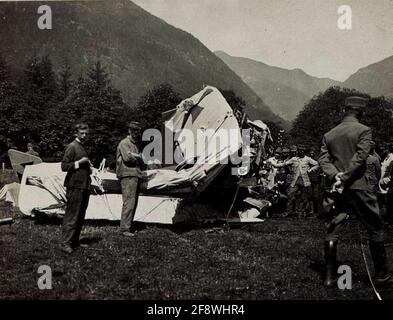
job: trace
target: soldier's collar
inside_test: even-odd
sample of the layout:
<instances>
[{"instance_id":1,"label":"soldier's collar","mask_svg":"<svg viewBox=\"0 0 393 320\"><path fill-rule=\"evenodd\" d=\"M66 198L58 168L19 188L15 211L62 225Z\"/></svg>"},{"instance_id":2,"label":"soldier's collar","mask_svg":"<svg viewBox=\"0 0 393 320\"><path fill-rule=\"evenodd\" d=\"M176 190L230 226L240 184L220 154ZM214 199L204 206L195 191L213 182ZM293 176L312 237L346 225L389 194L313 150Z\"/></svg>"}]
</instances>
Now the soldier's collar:
<instances>
[{"instance_id":1,"label":"soldier's collar","mask_svg":"<svg viewBox=\"0 0 393 320\"><path fill-rule=\"evenodd\" d=\"M344 117L343 122L359 122L359 121L355 116L351 115L348 115Z\"/></svg>"}]
</instances>

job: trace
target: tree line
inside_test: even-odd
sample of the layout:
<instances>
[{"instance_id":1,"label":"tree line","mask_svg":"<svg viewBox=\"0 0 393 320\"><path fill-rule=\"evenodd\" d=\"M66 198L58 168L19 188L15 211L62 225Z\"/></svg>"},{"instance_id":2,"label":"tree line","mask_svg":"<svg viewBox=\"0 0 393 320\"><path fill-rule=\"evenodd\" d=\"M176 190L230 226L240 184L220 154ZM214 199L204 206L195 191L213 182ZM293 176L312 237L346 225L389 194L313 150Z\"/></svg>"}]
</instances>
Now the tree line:
<instances>
[{"instance_id":1,"label":"tree line","mask_svg":"<svg viewBox=\"0 0 393 320\"><path fill-rule=\"evenodd\" d=\"M59 73L55 73L52 63L48 56L39 57L33 56L23 65L23 73L21 77L14 76L5 60L0 56L0 149L1 161L7 161L7 150L13 148L25 152L28 141L35 144L42 158L47 161L60 161L65 147L73 138L73 127L76 122L80 121L88 123L91 128L91 139L96 147L91 149L92 160L96 162L108 155L113 155L119 138L124 133L126 124L132 113L131 109L123 100L119 91L112 86L108 75L99 61L87 72L86 76L74 77L69 62L65 59Z\"/></svg>"},{"instance_id":2,"label":"tree line","mask_svg":"<svg viewBox=\"0 0 393 320\"><path fill-rule=\"evenodd\" d=\"M84 76L75 76L69 61L65 58L57 74L49 56L33 56L23 65L23 72L20 77L13 74L6 61L0 56L0 162L8 162L7 151L11 148L26 152L28 142L33 143L37 148L41 158L45 161L60 161L66 145L73 139L73 127L76 122L86 122L90 128L90 143L86 143L93 163L97 166L104 157L109 165L114 164L116 147L120 139L127 134L127 123L131 120L139 121L141 125L141 133L148 128L162 129L162 113L174 108L183 100L182 96L173 89L171 85L164 83L147 90L145 94L139 98L135 105L128 105L124 100L120 91L113 86L110 76L99 60L91 66ZM236 95L233 90L220 90L234 111L244 113L245 101ZM273 135L282 129L269 121L268 125L273 129Z\"/></svg>"},{"instance_id":3,"label":"tree line","mask_svg":"<svg viewBox=\"0 0 393 320\"><path fill-rule=\"evenodd\" d=\"M392 101L383 96L377 97L372 97L366 93L351 89L335 86L329 88L324 92L322 92L315 96L307 103L295 119L290 134L291 139L293 144L304 144L319 149L321 145L323 135L328 131L341 122L344 115L343 108L346 98L353 95L369 98L365 114L361 122L372 129L373 139L378 147L382 147L385 144L392 142L393 134L393 105Z\"/></svg>"},{"instance_id":4,"label":"tree line","mask_svg":"<svg viewBox=\"0 0 393 320\"><path fill-rule=\"evenodd\" d=\"M116 146L121 138L127 134L127 123L131 120L139 121L143 130L149 128L162 129L162 112L172 109L182 101L183 97L173 89L171 85L164 83L148 90L134 105L128 105L124 100L120 91L113 86L109 74L99 60L83 75L76 76L66 58L56 73L49 56L38 57L34 55L24 64L22 76L16 76L0 54L0 162L8 162L7 151L12 148L25 152L28 141L35 144L44 161L60 161L65 147L73 138L73 127L76 122L82 121L88 123L91 129L89 151L94 164L98 165L103 158L107 159L108 164L114 164ZM346 97L353 95L363 96L369 99L368 107L363 122L372 128L375 142L379 145L390 141L393 134L393 102L383 97L370 97L368 94L340 87L331 87L315 96L306 104L294 121L290 132L285 132L278 124L262 119L269 126L274 141L272 147L294 144L301 144L319 149L323 134L339 123L343 116L342 108ZM220 89L229 104L236 113L244 114L245 101L233 91Z\"/></svg>"}]
</instances>

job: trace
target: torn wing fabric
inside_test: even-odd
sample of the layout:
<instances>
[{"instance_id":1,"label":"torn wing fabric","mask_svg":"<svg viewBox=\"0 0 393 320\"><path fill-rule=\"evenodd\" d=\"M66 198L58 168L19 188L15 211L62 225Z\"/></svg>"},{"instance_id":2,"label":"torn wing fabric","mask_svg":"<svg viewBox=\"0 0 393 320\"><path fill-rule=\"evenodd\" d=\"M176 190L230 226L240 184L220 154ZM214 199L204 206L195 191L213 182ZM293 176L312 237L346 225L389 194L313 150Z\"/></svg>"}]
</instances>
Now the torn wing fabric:
<instances>
[{"instance_id":1,"label":"torn wing fabric","mask_svg":"<svg viewBox=\"0 0 393 320\"><path fill-rule=\"evenodd\" d=\"M13 206L18 207L18 201L20 185L19 183L14 182L9 184L4 185L2 189L0 191L0 201L2 201L11 202Z\"/></svg>"},{"instance_id":2,"label":"torn wing fabric","mask_svg":"<svg viewBox=\"0 0 393 320\"><path fill-rule=\"evenodd\" d=\"M177 153L180 154L185 162L198 158L200 163L206 163L205 159L210 159L207 167L228 159L231 155L236 153L242 147L242 139L240 129L236 118L231 108L218 89L209 86L192 97L181 102L177 108L176 112L165 124L167 130L172 131L175 137L175 144Z\"/></svg>"},{"instance_id":3,"label":"torn wing fabric","mask_svg":"<svg viewBox=\"0 0 393 320\"><path fill-rule=\"evenodd\" d=\"M230 106L220 92L215 88L209 86L190 98L184 100L177 106L175 114L165 123L166 127L175 134L175 144L177 150L183 157L183 163L187 163L191 165L186 169L176 170L178 171L163 169L148 170L143 172L146 180L146 191L153 190L161 190L164 192L166 188L187 187L194 188L205 181L210 174L214 174L218 165L228 163L229 158L239 150L242 146L242 140L239 126Z\"/></svg>"},{"instance_id":4,"label":"torn wing fabric","mask_svg":"<svg viewBox=\"0 0 393 320\"><path fill-rule=\"evenodd\" d=\"M61 171L61 163L40 163L42 164L26 166L22 179L19 196L19 207L22 213L26 215L33 216L39 213L43 213L49 216L60 216L64 215L66 206L65 197L65 190L61 182L64 181L65 173ZM171 224L182 200L177 197L153 196L140 195L138 202L137 211L135 217L135 221ZM120 220L122 205L122 194L102 194L93 192L90 198L88 207L86 213L86 219L91 220ZM117 182L116 174L107 172L109 173L102 173L102 179L112 179Z\"/></svg>"},{"instance_id":5,"label":"torn wing fabric","mask_svg":"<svg viewBox=\"0 0 393 320\"><path fill-rule=\"evenodd\" d=\"M27 179L26 183L33 186L36 186L45 190L49 192L57 202L61 205L66 203L66 191L64 186L63 185L63 181L56 175L48 177L43 177L41 178L36 176L32 176Z\"/></svg>"},{"instance_id":6,"label":"torn wing fabric","mask_svg":"<svg viewBox=\"0 0 393 320\"><path fill-rule=\"evenodd\" d=\"M197 186L198 182L202 180L206 177L206 172L203 170L182 170L178 172L173 170L156 169L154 170L149 170L144 172L145 177L147 181L147 190L161 189L179 187L184 187L192 185Z\"/></svg>"}]
</instances>

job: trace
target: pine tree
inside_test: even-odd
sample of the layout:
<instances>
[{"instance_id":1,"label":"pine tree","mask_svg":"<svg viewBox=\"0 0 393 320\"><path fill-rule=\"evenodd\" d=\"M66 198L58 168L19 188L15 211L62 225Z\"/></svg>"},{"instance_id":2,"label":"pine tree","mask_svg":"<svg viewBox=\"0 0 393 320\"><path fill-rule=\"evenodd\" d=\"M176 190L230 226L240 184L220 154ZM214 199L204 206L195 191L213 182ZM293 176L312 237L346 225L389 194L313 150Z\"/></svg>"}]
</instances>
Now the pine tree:
<instances>
[{"instance_id":1,"label":"pine tree","mask_svg":"<svg viewBox=\"0 0 393 320\"><path fill-rule=\"evenodd\" d=\"M109 76L106 72L104 67L101 64L100 60L98 60L93 67L88 73L88 78L96 85L97 89L101 89L106 88L109 84L110 83Z\"/></svg>"},{"instance_id":2,"label":"pine tree","mask_svg":"<svg viewBox=\"0 0 393 320\"><path fill-rule=\"evenodd\" d=\"M133 114L133 120L140 122L143 130L152 128L160 130L162 125L162 113L171 109L174 109L182 100L179 94L173 90L172 86L168 83L164 83L157 86L147 92L144 96L140 97L135 108L135 112Z\"/></svg>"},{"instance_id":3,"label":"pine tree","mask_svg":"<svg viewBox=\"0 0 393 320\"><path fill-rule=\"evenodd\" d=\"M98 61L89 72L87 78L79 77L68 96L62 104L60 113L63 120L63 128L69 133L71 133L76 122L86 122L90 128L90 146L95 146L89 150L90 157L97 166L104 157L110 163L114 162L116 147L121 138L127 133L127 123L130 119L131 109L123 100L120 91L114 88L111 84L109 75ZM68 136L68 140L73 137Z\"/></svg>"},{"instance_id":4,"label":"pine tree","mask_svg":"<svg viewBox=\"0 0 393 320\"><path fill-rule=\"evenodd\" d=\"M53 155L57 152L59 142L57 130L61 130L61 118L58 114L58 105L61 100L61 93L58 87L55 74L51 60L48 56L40 57L33 55L26 63L24 71L23 94L25 101L29 106L33 113L32 119L34 119L34 123L31 124L31 129L29 132L30 139L38 145L44 160L48 157L52 159Z\"/></svg>"},{"instance_id":5,"label":"pine tree","mask_svg":"<svg viewBox=\"0 0 393 320\"><path fill-rule=\"evenodd\" d=\"M33 110L26 102L23 95L23 88L18 88L11 74L10 69L4 60L0 56L0 155L1 161L7 160L7 150L10 148L16 148L20 150L25 150L27 141L31 138L31 129L35 121L35 116Z\"/></svg>"},{"instance_id":6,"label":"pine tree","mask_svg":"<svg viewBox=\"0 0 393 320\"><path fill-rule=\"evenodd\" d=\"M64 59L63 63L62 68L59 73L59 85L61 93L61 100L64 100L68 95L74 83L73 79L72 81L72 76L71 67L68 59Z\"/></svg>"}]
</instances>

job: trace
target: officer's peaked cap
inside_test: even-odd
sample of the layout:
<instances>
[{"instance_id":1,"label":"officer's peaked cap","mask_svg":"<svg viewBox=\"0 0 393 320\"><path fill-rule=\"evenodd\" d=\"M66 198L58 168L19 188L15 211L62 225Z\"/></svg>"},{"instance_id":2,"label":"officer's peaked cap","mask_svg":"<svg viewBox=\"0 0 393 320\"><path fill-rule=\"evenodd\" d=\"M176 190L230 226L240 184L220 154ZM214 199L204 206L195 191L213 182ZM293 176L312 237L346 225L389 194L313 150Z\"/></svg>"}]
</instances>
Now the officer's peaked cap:
<instances>
[{"instance_id":1,"label":"officer's peaked cap","mask_svg":"<svg viewBox=\"0 0 393 320\"><path fill-rule=\"evenodd\" d=\"M367 104L368 100L368 99L362 97L356 96L350 96L352 97L347 97L345 100L345 106L348 107L359 109L365 108Z\"/></svg>"}]
</instances>

